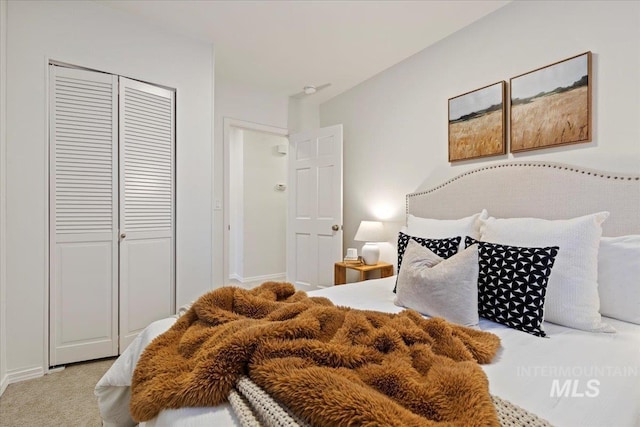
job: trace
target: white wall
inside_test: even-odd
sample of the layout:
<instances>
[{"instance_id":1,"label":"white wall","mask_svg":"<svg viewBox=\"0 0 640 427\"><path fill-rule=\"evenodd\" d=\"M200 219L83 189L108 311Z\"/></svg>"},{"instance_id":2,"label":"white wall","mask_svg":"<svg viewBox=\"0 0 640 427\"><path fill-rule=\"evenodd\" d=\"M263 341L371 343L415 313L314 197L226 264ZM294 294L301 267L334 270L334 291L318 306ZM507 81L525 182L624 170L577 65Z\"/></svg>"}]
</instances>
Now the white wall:
<instances>
[{"instance_id":1,"label":"white wall","mask_svg":"<svg viewBox=\"0 0 640 427\"><path fill-rule=\"evenodd\" d=\"M344 124L344 188L345 246L361 247L352 240L360 220L378 218L404 222L405 194L438 182L445 177L507 158L556 161L620 172L640 172L640 2L601 2L591 1L537 2L517 1L506 6L341 95L320 106L321 125ZM593 142L451 164L447 160L447 103L449 98L520 74L589 50L593 52ZM390 262L396 257L391 249L383 252L383 259Z\"/></svg>"},{"instance_id":2,"label":"white wall","mask_svg":"<svg viewBox=\"0 0 640 427\"><path fill-rule=\"evenodd\" d=\"M281 136L252 131L243 131L244 207L243 205L244 233L243 278L250 281L265 280L270 276L283 276L286 272L286 236L287 214L287 192L275 190L276 184L287 184L287 155L278 152L278 145L288 145L288 140Z\"/></svg>"},{"instance_id":3,"label":"white wall","mask_svg":"<svg viewBox=\"0 0 640 427\"><path fill-rule=\"evenodd\" d=\"M7 254L6 288L7 368L11 380L40 375L47 364L48 269L47 222L48 175L47 100L47 63L49 58L172 87L177 89L177 267L177 305L184 304L212 287L212 187L213 49L210 45L175 36L135 18L92 1L10 1L8 9L7 110L7 247L12 248Z\"/></svg>"},{"instance_id":4,"label":"white wall","mask_svg":"<svg viewBox=\"0 0 640 427\"><path fill-rule=\"evenodd\" d=\"M298 99L289 97L288 118L289 130L291 134L316 129L320 127L320 114L319 105L312 103L313 98L307 99Z\"/></svg>"},{"instance_id":5,"label":"white wall","mask_svg":"<svg viewBox=\"0 0 640 427\"><path fill-rule=\"evenodd\" d=\"M225 181L224 158L225 154L224 141L224 117L279 128L287 128L288 114L288 97L277 95L237 84L226 79L217 77L215 84L215 118L214 167L215 173L213 177L215 200L223 201ZM225 241L226 225L229 218L228 206L223 206L221 210L214 210L214 250L213 254L214 270L214 286L218 287L227 283L227 278L224 277L224 263L228 256L225 252Z\"/></svg>"},{"instance_id":6,"label":"white wall","mask_svg":"<svg viewBox=\"0 0 640 427\"><path fill-rule=\"evenodd\" d=\"M0 0L0 395L3 393L7 385L6 372L6 322L5 318L6 308L6 247L5 243L6 227L5 215L6 205L6 103L6 56L7 34L7 4L6 0Z\"/></svg>"}]
</instances>

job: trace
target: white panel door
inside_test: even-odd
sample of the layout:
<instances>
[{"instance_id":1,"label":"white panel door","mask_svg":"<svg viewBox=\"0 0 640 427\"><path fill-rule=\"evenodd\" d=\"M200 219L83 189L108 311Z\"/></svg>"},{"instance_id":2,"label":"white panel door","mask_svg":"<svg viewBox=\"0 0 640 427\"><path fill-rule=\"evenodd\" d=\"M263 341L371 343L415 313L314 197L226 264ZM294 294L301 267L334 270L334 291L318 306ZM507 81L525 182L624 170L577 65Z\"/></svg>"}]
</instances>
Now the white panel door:
<instances>
[{"instance_id":1,"label":"white panel door","mask_svg":"<svg viewBox=\"0 0 640 427\"><path fill-rule=\"evenodd\" d=\"M175 268L174 207L175 203L174 180L175 150L175 92L159 87L120 77L120 312L120 353L124 350L143 328L153 321L167 317L175 312Z\"/></svg>"},{"instance_id":2,"label":"white panel door","mask_svg":"<svg viewBox=\"0 0 640 427\"><path fill-rule=\"evenodd\" d=\"M117 216L118 208L117 185L117 139L118 135L117 110L117 77L101 73L59 67L50 65L50 366L118 355L118 299Z\"/></svg>"},{"instance_id":3,"label":"white panel door","mask_svg":"<svg viewBox=\"0 0 640 427\"><path fill-rule=\"evenodd\" d=\"M342 259L342 183L343 179L342 162L342 125L337 125L290 136L289 183L289 209L287 233L287 270L288 280L297 285L307 286L330 285L334 283L334 263Z\"/></svg>"}]
</instances>

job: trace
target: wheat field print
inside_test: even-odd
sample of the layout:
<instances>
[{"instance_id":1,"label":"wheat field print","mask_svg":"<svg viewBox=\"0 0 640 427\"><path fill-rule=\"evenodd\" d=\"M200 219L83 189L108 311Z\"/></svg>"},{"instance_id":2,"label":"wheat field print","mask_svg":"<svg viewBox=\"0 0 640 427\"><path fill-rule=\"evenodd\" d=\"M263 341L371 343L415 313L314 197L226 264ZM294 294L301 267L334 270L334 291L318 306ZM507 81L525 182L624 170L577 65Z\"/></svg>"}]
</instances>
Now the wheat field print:
<instances>
[{"instance_id":1,"label":"wheat field print","mask_svg":"<svg viewBox=\"0 0 640 427\"><path fill-rule=\"evenodd\" d=\"M559 145L591 141L591 51L513 78L510 83L511 95L510 123L511 127L511 152L525 151Z\"/></svg>"},{"instance_id":2,"label":"wheat field print","mask_svg":"<svg viewBox=\"0 0 640 427\"><path fill-rule=\"evenodd\" d=\"M505 140L505 82L502 81L449 99L448 133L449 137L449 162L502 154L506 153Z\"/></svg>"}]
</instances>

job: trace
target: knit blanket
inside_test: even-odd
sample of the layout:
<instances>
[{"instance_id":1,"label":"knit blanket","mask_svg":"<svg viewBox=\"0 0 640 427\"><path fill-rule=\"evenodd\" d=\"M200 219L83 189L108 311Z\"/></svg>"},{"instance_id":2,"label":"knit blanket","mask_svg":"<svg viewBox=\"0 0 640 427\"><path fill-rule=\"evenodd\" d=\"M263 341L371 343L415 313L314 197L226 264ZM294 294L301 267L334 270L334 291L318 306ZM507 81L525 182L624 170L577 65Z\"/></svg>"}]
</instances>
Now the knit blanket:
<instances>
[{"instance_id":1,"label":"knit blanket","mask_svg":"<svg viewBox=\"0 0 640 427\"><path fill-rule=\"evenodd\" d=\"M141 422L151 419L164 409L192 406L214 406L225 402L237 382L244 374L301 419L315 426L366 425L413 426L448 424L471 426L498 426L498 418L488 390L488 380L478 363L489 363L500 346L499 338L492 334L451 324L439 318L425 319L412 310L391 314L335 306L327 299L296 292L292 284L268 282L250 291L232 287L225 287L203 295L169 330L157 338L148 346L137 364L132 381L130 411L134 420Z\"/></svg>"},{"instance_id":2,"label":"knit blanket","mask_svg":"<svg viewBox=\"0 0 640 427\"><path fill-rule=\"evenodd\" d=\"M309 424L301 420L269 395L246 376L241 376L235 387L229 394L229 402L242 427L309 427ZM492 399L498 416L498 420L501 427L553 427L547 421L508 401L492 395Z\"/></svg>"},{"instance_id":3,"label":"knit blanket","mask_svg":"<svg viewBox=\"0 0 640 427\"><path fill-rule=\"evenodd\" d=\"M241 376L236 384L235 388L231 390L228 397L230 405L239 422L241 427L311 427L303 421L289 410L276 401L246 376Z\"/></svg>"}]
</instances>

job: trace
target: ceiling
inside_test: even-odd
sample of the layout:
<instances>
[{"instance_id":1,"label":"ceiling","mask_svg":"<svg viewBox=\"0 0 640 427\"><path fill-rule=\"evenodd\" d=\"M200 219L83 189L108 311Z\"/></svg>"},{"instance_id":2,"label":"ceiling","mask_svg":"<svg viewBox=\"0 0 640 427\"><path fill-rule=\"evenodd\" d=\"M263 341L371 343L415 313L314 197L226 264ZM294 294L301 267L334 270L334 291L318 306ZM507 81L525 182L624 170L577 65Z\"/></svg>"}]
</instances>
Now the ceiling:
<instances>
[{"instance_id":1,"label":"ceiling","mask_svg":"<svg viewBox=\"0 0 640 427\"><path fill-rule=\"evenodd\" d=\"M302 91L304 86L331 83L331 86L306 98L305 102L320 103L347 90L503 6L510 1L483 0L371 1L268 1L158 0L97 0L104 4L144 18L173 32L214 44L216 60L216 77L250 87L285 96Z\"/></svg>"}]
</instances>

